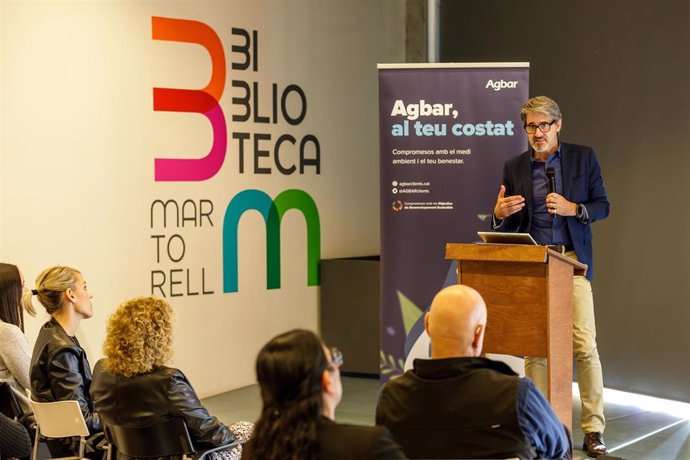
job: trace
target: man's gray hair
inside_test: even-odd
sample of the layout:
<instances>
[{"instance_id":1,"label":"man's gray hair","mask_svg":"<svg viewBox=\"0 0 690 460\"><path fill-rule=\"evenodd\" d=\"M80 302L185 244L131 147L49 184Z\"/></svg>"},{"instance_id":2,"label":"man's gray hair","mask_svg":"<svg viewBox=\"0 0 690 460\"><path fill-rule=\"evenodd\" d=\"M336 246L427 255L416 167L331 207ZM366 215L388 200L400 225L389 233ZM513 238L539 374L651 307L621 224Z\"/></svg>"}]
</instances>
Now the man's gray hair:
<instances>
[{"instance_id":1,"label":"man's gray hair","mask_svg":"<svg viewBox=\"0 0 690 460\"><path fill-rule=\"evenodd\" d=\"M520 113L521 121L525 124L527 113L534 112L540 112L550 117L554 120L560 120L562 116L560 109L557 103L549 97L543 96L539 96L529 99L522 107Z\"/></svg>"}]
</instances>

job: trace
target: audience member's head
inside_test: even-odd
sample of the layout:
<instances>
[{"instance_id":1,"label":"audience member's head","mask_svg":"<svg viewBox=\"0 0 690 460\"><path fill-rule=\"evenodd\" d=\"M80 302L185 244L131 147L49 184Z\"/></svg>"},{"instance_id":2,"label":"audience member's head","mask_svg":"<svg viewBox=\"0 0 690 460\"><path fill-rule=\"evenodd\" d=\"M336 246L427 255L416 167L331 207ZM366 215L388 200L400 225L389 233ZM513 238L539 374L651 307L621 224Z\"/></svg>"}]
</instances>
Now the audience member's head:
<instances>
[{"instance_id":1,"label":"audience member's head","mask_svg":"<svg viewBox=\"0 0 690 460\"><path fill-rule=\"evenodd\" d=\"M375 421L390 429L393 436L410 458L560 458L568 453L569 446L567 433L546 400L530 380L521 378L506 364L481 356L487 319L486 305L480 294L469 286L454 285L441 290L434 298L429 312L425 317L425 328L431 340L431 359L415 359L412 369L386 383L380 391ZM423 443L417 438L421 427L424 431Z\"/></svg>"},{"instance_id":2,"label":"audience member's head","mask_svg":"<svg viewBox=\"0 0 690 460\"><path fill-rule=\"evenodd\" d=\"M139 297L127 301L120 305L114 313L109 318L106 337L103 348L104 353L108 359L105 364L106 369L114 374L130 377L134 375L147 373L160 366L164 365L172 355L172 333L173 311L170 305L162 299L151 297Z\"/></svg>"},{"instance_id":3,"label":"audience member's head","mask_svg":"<svg viewBox=\"0 0 690 460\"><path fill-rule=\"evenodd\" d=\"M315 333L305 330L293 330L273 338L259 352L256 364L257 379L260 385L263 404L262 413L256 425L253 438L247 446L244 458L267 460L283 459L306 460L315 459L317 454L317 422L322 415L332 418L342 395L339 367L343 356L336 350L328 349Z\"/></svg>"},{"instance_id":4,"label":"audience member's head","mask_svg":"<svg viewBox=\"0 0 690 460\"><path fill-rule=\"evenodd\" d=\"M5 263L0 263L0 321L18 326L23 332L24 324L23 311L21 307L21 303L24 286L24 282L23 277L17 266Z\"/></svg>"},{"instance_id":5,"label":"audience member's head","mask_svg":"<svg viewBox=\"0 0 690 460\"><path fill-rule=\"evenodd\" d=\"M74 268L62 266L55 266L42 271L36 279L34 290L24 292L22 303L25 309L32 314L36 314L32 301L32 294L36 296L47 312L51 317L67 313L66 306L71 306L70 311L75 313L82 318L90 318L93 314L92 296L87 290L85 281L81 273Z\"/></svg>"},{"instance_id":6,"label":"audience member's head","mask_svg":"<svg viewBox=\"0 0 690 460\"><path fill-rule=\"evenodd\" d=\"M477 291L467 286L461 285L454 285L441 290L434 298L430 309L425 318L425 327L431 341L432 358L469 357L475 357L481 355L487 318L487 310L483 299Z\"/></svg>"}]
</instances>

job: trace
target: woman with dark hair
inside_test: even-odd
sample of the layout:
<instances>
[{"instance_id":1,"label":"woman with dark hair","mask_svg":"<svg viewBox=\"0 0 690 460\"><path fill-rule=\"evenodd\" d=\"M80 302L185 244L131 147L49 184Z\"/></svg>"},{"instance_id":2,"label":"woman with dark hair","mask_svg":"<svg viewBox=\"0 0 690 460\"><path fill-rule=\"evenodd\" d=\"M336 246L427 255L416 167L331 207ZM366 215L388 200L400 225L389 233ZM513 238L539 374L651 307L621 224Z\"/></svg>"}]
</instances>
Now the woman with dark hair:
<instances>
[{"instance_id":1,"label":"woman with dark hair","mask_svg":"<svg viewBox=\"0 0 690 460\"><path fill-rule=\"evenodd\" d=\"M256 364L257 379L260 385L263 407L261 415L255 426L254 435L245 448L242 460L333 460L376 459L407 459L384 426L373 427L339 424L334 423L336 407L343 396L339 368L342 363L342 354L336 349L328 349L315 333L305 330L293 330L273 338L259 352Z\"/></svg>"},{"instance_id":2,"label":"woman with dark hair","mask_svg":"<svg viewBox=\"0 0 690 460\"><path fill-rule=\"evenodd\" d=\"M104 348L105 358L96 363L91 391L97 409L104 425L116 425L126 427L148 427L178 416L185 421L195 448L204 450L224 446L237 440L244 441L249 437L253 423L240 422L227 426L211 415L201 403L187 378L180 370L166 366L172 355L173 333L173 309L164 300L153 297L140 297L124 302L109 318ZM212 452L204 458L212 459L239 459L242 449L238 447L227 451ZM132 460L118 450L117 460Z\"/></svg>"},{"instance_id":3,"label":"woman with dark hair","mask_svg":"<svg viewBox=\"0 0 690 460\"><path fill-rule=\"evenodd\" d=\"M0 262L0 381L5 381L9 383L21 407L25 413L31 412L29 401L26 395L26 389L30 388L29 372L30 358L30 351L28 341L24 333L24 321L21 300L24 287L23 275L15 265Z\"/></svg>"},{"instance_id":4,"label":"woman with dark hair","mask_svg":"<svg viewBox=\"0 0 690 460\"><path fill-rule=\"evenodd\" d=\"M51 318L40 329L32 354L30 374L32 398L39 402L49 402L67 400L76 400L79 404L90 434L86 447L89 458L100 458L102 453L94 452L96 446L103 438L100 421L89 394L92 379L91 368L85 352L76 337L76 332L80 322L93 316L92 296L87 289L87 284L80 272L72 267L56 266L41 272L37 278L35 290L25 292L22 303L27 312L35 313L32 301L32 294L36 296ZM67 439L50 439L47 443L52 456L74 456L74 441Z\"/></svg>"}]
</instances>

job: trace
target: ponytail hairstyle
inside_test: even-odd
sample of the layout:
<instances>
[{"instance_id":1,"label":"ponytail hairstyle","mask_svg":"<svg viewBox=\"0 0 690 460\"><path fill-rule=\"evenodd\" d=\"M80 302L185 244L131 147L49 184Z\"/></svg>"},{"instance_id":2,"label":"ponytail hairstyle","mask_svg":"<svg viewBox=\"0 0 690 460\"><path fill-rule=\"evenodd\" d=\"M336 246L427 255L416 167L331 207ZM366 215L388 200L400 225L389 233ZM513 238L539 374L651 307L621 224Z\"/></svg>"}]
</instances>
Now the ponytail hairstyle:
<instances>
[{"instance_id":1,"label":"ponytail hairstyle","mask_svg":"<svg viewBox=\"0 0 690 460\"><path fill-rule=\"evenodd\" d=\"M67 289L76 287L77 275L81 273L74 268L63 266L56 266L42 271L36 279L36 287L30 291L27 291L22 298L22 306L32 315L36 314L32 301L32 295L36 295L39 301L50 315L61 309L64 298L64 293Z\"/></svg>"},{"instance_id":2,"label":"ponytail hairstyle","mask_svg":"<svg viewBox=\"0 0 690 460\"><path fill-rule=\"evenodd\" d=\"M277 336L267 343L260 351L257 357L256 368L257 379L260 385L263 404L262 413L255 426L253 436L245 447L243 460L317 460L317 424L321 416L323 404L322 387L322 376L329 364L321 341L317 335L310 331L297 329Z\"/></svg>"},{"instance_id":3,"label":"ponytail hairstyle","mask_svg":"<svg viewBox=\"0 0 690 460\"><path fill-rule=\"evenodd\" d=\"M15 325L24 331L24 322L23 311L21 307L22 293L23 288L21 277L19 270L15 265L4 263L0 263L0 321Z\"/></svg>"}]
</instances>

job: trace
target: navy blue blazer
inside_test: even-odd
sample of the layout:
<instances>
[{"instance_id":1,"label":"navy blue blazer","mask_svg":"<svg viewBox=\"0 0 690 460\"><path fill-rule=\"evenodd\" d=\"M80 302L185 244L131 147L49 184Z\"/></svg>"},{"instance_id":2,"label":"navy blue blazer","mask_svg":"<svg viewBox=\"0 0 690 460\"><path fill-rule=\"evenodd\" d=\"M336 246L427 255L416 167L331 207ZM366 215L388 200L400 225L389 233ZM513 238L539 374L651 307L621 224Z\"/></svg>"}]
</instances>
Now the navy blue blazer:
<instances>
[{"instance_id":1,"label":"navy blue blazer","mask_svg":"<svg viewBox=\"0 0 690 460\"><path fill-rule=\"evenodd\" d=\"M609 213L610 206L601 174L601 169L593 149L589 147L561 142L561 165L563 184L563 195L568 201L585 205L589 218L584 223L574 216L565 218L575 251L579 261L588 265L587 278L591 281L594 273L593 260L591 223L606 218ZM525 199L525 206L521 211L506 218L495 230L507 232L530 232L533 208L532 163L532 151L529 150L505 162L504 168L503 184L506 188L505 196L522 195Z\"/></svg>"}]
</instances>

